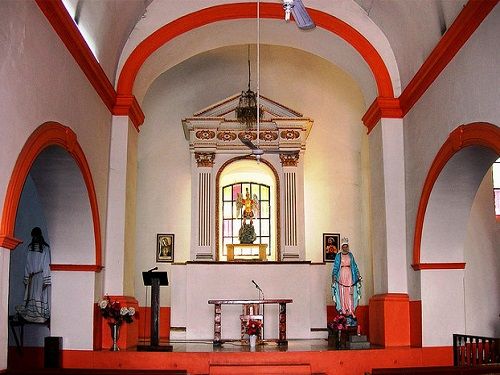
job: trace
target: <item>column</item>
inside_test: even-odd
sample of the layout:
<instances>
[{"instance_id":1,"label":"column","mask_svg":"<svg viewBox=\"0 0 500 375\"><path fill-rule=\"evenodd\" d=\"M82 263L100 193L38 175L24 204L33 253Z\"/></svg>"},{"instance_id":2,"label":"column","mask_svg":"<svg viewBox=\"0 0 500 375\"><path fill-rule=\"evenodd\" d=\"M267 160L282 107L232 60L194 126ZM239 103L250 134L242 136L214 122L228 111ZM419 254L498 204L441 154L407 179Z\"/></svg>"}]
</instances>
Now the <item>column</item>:
<instances>
[{"instance_id":1,"label":"column","mask_svg":"<svg viewBox=\"0 0 500 375\"><path fill-rule=\"evenodd\" d=\"M405 346L410 344L410 321L407 274L405 191L404 154L403 120L396 118L382 118L380 122L372 131L369 136L370 148L371 170L372 235L373 254L374 264L374 287L376 295L370 299L370 341L384 346ZM394 319L391 324L387 319Z\"/></svg>"},{"instance_id":2,"label":"column","mask_svg":"<svg viewBox=\"0 0 500 375\"><path fill-rule=\"evenodd\" d=\"M299 168L299 153L293 154L280 154L280 158L283 168L282 167L281 200L282 200L281 213L282 232L281 232L283 248L282 249L282 260L303 260L305 255L304 248L304 208L303 204L304 200L302 164Z\"/></svg>"},{"instance_id":3,"label":"column","mask_svg":"<svg viewBox=\"0 0 500 375\"><path fill-rule=\"evenodd\" d=\"M109 170L108 195L106 229L106 237L104 262L105 266L104 271L104 292L111 295L123 295L124 279L125 243L126 192L127 180L127 158L129 135L129 119L125 116L113 116L112 120L111 135Z\"/></svg>"},{"instance_id":4,"label":"column","mask_svg":"<svg viewBox=\"0 0 500 375\"><path fill-rule=\"evenodd\" d=\"M0 373L7 368L8 346L8 312L9 280L10 249L0 247L0 322L1 326L0 331Z\"/></svg>"},{"instance_id":5,"label":"column","mask_svg":"<svg viewBox=\"0 0 500 375\"><path fill-rule=\"evenodd\" d=\"M214 226L213 219L215 211L213 179L212 173L215 156L215 153L194 152L194 159L196 163L194 174L192 173L193 179L192 183L193 189L196 189L196 194L192 194L193 199L192 204L193 209L192 220L192 232L194 235L191 252L191 258L195 260L216 260L213 252L214 234Z\"/></svg>"}]
</instances>

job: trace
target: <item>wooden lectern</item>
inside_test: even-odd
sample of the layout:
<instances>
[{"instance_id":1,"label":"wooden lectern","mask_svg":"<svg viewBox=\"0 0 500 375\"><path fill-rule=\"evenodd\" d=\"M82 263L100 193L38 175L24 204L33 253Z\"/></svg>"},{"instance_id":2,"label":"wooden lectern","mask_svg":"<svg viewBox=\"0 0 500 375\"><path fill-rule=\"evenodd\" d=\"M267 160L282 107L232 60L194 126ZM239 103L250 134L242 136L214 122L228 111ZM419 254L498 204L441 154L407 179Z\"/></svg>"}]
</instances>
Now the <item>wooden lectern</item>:
<instances>
[{"instance_id":1,"label":"wooden lectern","mask_svg":"<svg viewBox=\"0 0 500 375\"><path fill-rule=\"evenodd\" d=\"M159 346L159 321L160 299L160 286L168 286L168 279L167 272L156 272L148 271L142 273L143 277L144 286L151 286L151 334L150 345L142 345L137 347L137 351L172 351L172 346L168 345Z\"/></svg>"}]
</instances>

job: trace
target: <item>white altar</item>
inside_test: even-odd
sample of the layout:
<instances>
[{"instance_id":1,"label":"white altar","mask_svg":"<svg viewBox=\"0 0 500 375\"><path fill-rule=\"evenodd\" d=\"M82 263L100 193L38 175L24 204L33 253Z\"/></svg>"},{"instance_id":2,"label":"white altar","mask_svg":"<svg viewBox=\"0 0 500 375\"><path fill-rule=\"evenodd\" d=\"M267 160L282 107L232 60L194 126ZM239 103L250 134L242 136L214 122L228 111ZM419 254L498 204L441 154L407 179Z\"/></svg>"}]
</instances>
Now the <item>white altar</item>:
<instances>
[{"instance_id":1,"label":"white altar","mask_svg":"<svg viewBox=\"0 0 500 375\"><path fill-rule=\"evenodd\" d=\"M256 299L261 297L252 280L256 282L264 292L265 298L288 298L294 301L287 306L287 339L326 338L327 332L311 331L311 328L326 328L326 303L329 291L331 266L322 264L312 264L308 262L297 262L281 263L277 262L245 263L188 262L184 265L173 265L171 273L171 339L204 340L214 340L214 306L207 303L212 299ZM225 306L223 313L222 340L240 339L240 324L241 306ZM278 305L265 306L265 338L275 338L278 325Z\"/></svg>"}]
</instances>

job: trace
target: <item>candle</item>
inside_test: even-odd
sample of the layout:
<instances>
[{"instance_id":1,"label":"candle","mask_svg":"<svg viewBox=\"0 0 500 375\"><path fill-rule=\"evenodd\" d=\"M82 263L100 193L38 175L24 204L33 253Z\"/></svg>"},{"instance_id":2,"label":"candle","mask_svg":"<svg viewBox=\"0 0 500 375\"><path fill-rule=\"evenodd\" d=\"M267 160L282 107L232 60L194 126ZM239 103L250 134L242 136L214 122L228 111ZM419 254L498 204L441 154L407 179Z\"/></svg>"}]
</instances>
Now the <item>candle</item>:
<instances>
[{"instance_id":1,"label":"candle","mask_svg":"<svg viewBox=\"0 0 500 375\"><path fill-rule=\"evenodd\" d=\"M361 325L358 324L357 329L357 335L360 336L361 334Z\"/></svg>"}]
</instances>

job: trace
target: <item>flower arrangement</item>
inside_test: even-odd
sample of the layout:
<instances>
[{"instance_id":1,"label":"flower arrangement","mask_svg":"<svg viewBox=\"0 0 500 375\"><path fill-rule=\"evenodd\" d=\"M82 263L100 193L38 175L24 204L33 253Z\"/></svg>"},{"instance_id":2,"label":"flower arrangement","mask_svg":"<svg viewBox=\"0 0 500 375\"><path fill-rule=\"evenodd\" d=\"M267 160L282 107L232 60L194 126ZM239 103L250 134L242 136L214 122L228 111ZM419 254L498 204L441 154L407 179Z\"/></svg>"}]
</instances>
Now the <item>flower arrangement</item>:
<instances>
[{"instance_id":1,"label":"flower arrangement","mask_svg":"<svg viewBox=\"0 0 500 375\"><path fill-rule=\"evenodd\" d=\"M347 326L348 321L346 316L342 314L338 314L333 320L333 321L328 323L328 328L329 328L333 330L344 330L348 327Z\"/></svg>"},{"instance_id":2,"label":"flower arrangement","mask_svg":"<svg viewBox=\"0 0 500 375\"><path fill-rule=\"evenodd\" d=\"M259 335L261 331L262 323L261 321L257 320L250 320L248 323L247 327L246 332L248 335Z\"/></svg>"},{"instance_id":3,"label":"flower arrangement","mask_svg":"<svg viewBox=\"0 0 500 375\"><path fill-rule=\"evenodd\" d=\"M98 302L98 305L104 318L107 319L109 324L115 324L120 325L124 322L128 323L132 323L135 312L135 308L122 306L119 301L111 301L110 297L106 295L103 299Z\"/></svg>"}]
</instances>

